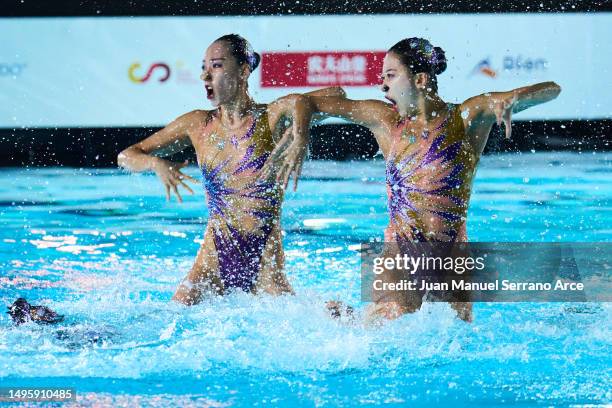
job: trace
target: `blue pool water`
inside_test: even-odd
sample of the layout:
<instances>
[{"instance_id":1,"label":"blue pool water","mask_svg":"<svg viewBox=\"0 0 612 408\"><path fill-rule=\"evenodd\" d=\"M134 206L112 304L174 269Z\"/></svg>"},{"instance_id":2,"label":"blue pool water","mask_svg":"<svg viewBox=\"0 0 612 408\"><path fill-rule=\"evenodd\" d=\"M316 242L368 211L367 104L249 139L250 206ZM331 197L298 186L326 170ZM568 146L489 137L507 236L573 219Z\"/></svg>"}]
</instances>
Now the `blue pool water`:
<instances>
[{"instance_id":1,"label":"blue pool water","mask_svg":"<svg viewBox=\"0 0 612 408\"><path fill-rule=\"evenodd\" d=\"M131 175L115 170L67 169L3 169L0 173L0 306L8 305L19 296L47 305L68 316L57 328L28 324L13 328L6 314L0 313L0 386L37 386L76 387L80 406L251 406L258 405L317 406L357 405L478 406L493 404L560 406L609 403L611 399L611 304L475 304L473 324L459 322L446 304L427 304L418 312L374 328L334 321L326 316L323 305L327 299L340 299L356 306L361 314L358 243L381 238L387 221L382 161L350 163L308 162L297 193L288 193L283 214L288 275L297 295L276 298L234 294L187 308L168 302L177 284L191 266L205 227L206 213L202 189L181 204L165 202L162 187L153 175ZM609 154L532 153L484 157L478 172L469 213L468 232L471 241L612 241L612 158ZM196 167L186 171L196 177Z\"/></svg>"}]
</instances>

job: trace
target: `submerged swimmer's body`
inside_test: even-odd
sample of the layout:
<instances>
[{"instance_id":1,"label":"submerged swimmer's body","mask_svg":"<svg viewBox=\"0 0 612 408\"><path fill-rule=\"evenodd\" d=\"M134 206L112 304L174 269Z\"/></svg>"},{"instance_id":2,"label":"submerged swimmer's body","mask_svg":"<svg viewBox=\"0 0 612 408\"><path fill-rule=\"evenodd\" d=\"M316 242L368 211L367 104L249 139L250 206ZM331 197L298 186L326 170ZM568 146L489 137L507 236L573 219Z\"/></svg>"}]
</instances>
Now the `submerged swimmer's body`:
<instances>
[{"instance_id":1,"label":"submerged swimmer's body","mask_svg":"<svg viewBox=\"0 0 612 408\"><path fill-rule=\"evenodd\" d=\"M32 305L24 298L18 298L8 309L7 314L9 314L14 324L19 325L30 322L33 322L41 324L55 324L63 321L64 316L59 314L45 306L38 306Z\"/></svg>"}]
</instances>

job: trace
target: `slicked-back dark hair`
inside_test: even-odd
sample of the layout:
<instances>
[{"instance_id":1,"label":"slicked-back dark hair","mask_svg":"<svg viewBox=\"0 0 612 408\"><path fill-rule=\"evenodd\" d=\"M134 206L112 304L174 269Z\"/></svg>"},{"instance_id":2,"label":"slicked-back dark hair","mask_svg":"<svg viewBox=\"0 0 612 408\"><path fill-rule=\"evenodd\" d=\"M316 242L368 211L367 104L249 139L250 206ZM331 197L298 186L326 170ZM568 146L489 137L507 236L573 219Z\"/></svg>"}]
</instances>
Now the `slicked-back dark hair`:
<instances>
[{"instance_id":1,"label":"slicked-back dark hair","mask_svg":"<svg viewBox=\"0 0 612 408\"><path fill-rule=\"evenodd\" d=\"M437 92L437 76L446 70L447 62L443 49L439 47L434 47L428 40L417 37L413 37L404 39L398 42L387 51L396 54L399 58L402 64L406 66L413 74L420 73L426 73L430 76L433 89Z\"/></svg>"},{"instance_id":2,"label":"slicked-back dark hair","mask_svg":"<svg viewBox=\"0 0 612 408\"><path fill-rule=\"evenodd\" d=\"M224 41L229 45L230 51L239 65L246 64L248 65L251 72L253 72L259 65L261 58L259 54L255 52L247 40L238 34L228 34L219 38L214 42Z\"/></svg>"}]
</instances>

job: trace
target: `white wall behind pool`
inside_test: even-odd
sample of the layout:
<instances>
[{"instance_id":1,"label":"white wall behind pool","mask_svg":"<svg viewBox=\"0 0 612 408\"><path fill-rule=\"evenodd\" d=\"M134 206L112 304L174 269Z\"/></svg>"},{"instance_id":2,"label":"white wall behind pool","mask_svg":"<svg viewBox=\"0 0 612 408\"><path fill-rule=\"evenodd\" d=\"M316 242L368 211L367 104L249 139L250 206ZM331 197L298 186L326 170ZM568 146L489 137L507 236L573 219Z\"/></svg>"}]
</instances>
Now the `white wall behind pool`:
<instances>
[{"instance_id":1,"label":"white wall behind pool","mask_svg":"<svg viewBox=\"0 0 612 408\"><path fill-rule=\"evenodd\" d=\"M192 109L209 108L199 76L202 56L208 44L221 35L234 32L245 36L259 53L292 53L281 58L297 55L315 72L299 72L297 67L282 68L293 80L291 88L271 86L269 67L256 70L249 81L255 100L267 102L291 92L303 92L313 88L309 78L316 74L320 84L332 84L339 73L349 73L354 85L345 87L352 98L381 98L382 94L370 79L360 77L364 60L359 56L384 51L402 38L416 36L426 37L445 50L450 65L439 78L440 94L447 100L455 102L486 91L504 90L539 81L554 80L562 86L563 92L557 100L517 115L517 120L576 119L612 119L612 83L610 68L612 61L612 13L543 13L539 14L383 15L217 17L180 17L20 18L0 19L0 105L0 127L52 127L159 126ZM353 52L343 59L343 52Z\"/></svg>"}]
</instances>

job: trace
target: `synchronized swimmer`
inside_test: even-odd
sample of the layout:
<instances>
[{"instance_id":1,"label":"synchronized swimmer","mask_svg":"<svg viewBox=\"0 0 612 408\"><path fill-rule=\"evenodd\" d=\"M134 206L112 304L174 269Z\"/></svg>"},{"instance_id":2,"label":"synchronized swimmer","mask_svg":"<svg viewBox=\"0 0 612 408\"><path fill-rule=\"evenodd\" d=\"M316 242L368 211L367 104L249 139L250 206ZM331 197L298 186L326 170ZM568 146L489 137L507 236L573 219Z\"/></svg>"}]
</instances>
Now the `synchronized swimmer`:
<instances>
[{"instance_id":1,"label":"synchronized swimmer","mask_svg":"<svg viewBox=\"0 0 612 408\"><path fill-rule=\"evenodd\" d=\"M209 216L204 239L193 266L174 294L173 300L189 305L198 303L206 292L220 294L237 289L254 293L280 294L293 292L283 270L284 262L280 220L284 189L290 174L300 170L301 162L297 161L291 169L279 165L270 175L262 176L262 169L272 151L283 140L282 136L287 131L291 132L295 140L307 139L309 121L306 98L300 95L289 95L267 105L255 103L248 93L248 77L257 68L260 58L245 38L234 34L221 37L213 42L205 52L201 75L209 102L217 109L209 110L196 110L183 115L167 126L141 142L126 149L118 155L118 165L133 171L153 170L165 185L168 199L172 190L180 201L179 185L192 192L185 181L197 181L179 170L185 164L172 163L155 155L167 155L194 146L206 193ZM333 89L321 91L318 95L333 95Z\"/></svg>"},{"instance_id":2,"label":"synchronized swimmer","mask_svg":"<svg viewBox=\"0 0 612 408\"><path fill-rule=\"evenodd\" d=\"M446 103L438 94L437 76L446 70L447 64L444 51L422 38L408 38L400 41L388 50L383 62L381 81L381 89L389 103L376 100L350 100L343 96L308 97L313 108L304 110L342 118L367 127L374 135L386 162L386 176L390 222L384 234L389 258L398 250L408 252L411 244L421 242L467 242L466 221L473 180L479 160L495 122L504 123L507 137L511 135L511 115L556 98L562 89L553 82L545 82L508 91L487 93L470 98L459 104ZM375 301L369 312L369 316L379 316L392 319L419 309L423 300L423 294L390 292L372 296ZM471 303L463 301L450 302L462 320L472 321ZM387 270L386 279L392 283L401 277L395 270ZM298 144L289 149L303 149Z\"/></svg>"}]
</instances>

